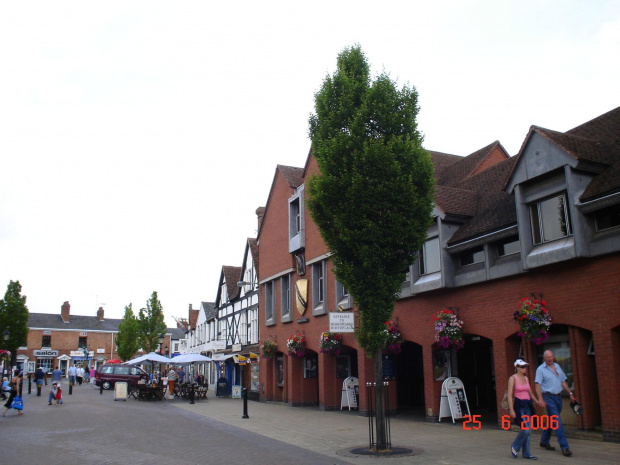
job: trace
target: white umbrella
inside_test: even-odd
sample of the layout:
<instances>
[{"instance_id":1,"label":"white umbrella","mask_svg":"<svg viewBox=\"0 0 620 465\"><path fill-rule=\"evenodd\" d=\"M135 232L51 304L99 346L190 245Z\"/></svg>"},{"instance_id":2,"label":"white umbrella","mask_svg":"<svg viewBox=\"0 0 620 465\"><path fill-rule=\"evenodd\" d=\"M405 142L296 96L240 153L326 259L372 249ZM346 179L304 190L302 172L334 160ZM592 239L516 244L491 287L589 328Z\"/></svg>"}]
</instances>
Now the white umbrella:
<instances>
[{"instance_id":1,"label":"white umbrella","mask_svg":"<svg viewBox=\"0 0 620 465\"><path fill-rule=\"evenodd\" d=\"M149 362L154 363L164 363L166 364L171 363L171 359L168 358L154 352L149 353L141 356L124 363L131 365L137 365Z\"/></svg>"},{"instance_id":2,"label":"white umbrella","mask_svg":"<svg viewBox=\"0 0 620 465\"><path fill-rule=\"evenodd\" d=\"M187 365L197 363L202 363L211 362L212 360L211 358L200 354L194 353L188 353L169 359L167 363L172 364L183 365Z\"/></svg>"}]
</instances>

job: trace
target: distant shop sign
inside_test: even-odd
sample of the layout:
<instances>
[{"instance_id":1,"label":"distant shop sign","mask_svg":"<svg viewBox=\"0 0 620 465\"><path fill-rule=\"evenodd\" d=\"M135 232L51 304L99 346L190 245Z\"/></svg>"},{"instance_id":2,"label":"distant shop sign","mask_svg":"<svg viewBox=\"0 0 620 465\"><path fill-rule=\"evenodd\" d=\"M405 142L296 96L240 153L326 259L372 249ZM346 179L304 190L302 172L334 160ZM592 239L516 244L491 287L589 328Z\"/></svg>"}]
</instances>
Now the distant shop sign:
<instances>
[{"instance_id":1,"label":"distant shop sign","mask_svg":"<svg viewBox=\"0 0 620 465\"><path fill-rule=\"evenodd\" d=\"M329 332L348 333L352 333L355 331L354 324L354 312L329 312Z\"/></svg>"},{"instance_id":2,"label":"distant shop sign","mask_svg":"<svg viewBox=\"0 0 620 465\"><path fill-rule=\"evenodd\" d=\"M58 350L35 350L34 352L34 356L37 357L57 357L58 355Z\"/></svg>"}]
</instances>

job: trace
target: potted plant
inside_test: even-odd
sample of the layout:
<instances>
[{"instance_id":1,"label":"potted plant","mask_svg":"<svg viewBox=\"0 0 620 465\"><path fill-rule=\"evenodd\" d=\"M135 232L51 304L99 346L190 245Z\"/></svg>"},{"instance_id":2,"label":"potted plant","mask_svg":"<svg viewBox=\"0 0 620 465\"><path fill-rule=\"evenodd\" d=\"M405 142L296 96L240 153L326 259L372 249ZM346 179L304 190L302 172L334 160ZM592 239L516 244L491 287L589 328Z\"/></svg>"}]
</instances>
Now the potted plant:
<instances>
[{"instance_id":1,"label":"potted plant","mask_svg":"<svg viewBox=\"0 0 620 465\"><path fill-rule=\"evenodd\" d=\"M386 353L396 354L400 353L402 349L401 346L403 341L400 329L397 325L393 320L388 320L385 324L384 334L386 342L385 341L383 352Z\"/></svg>"},{"instance_id":2,"label":"potted plant","mask_svg":"<svg viewBox=\"0 0 620 465\"><path fill-rule=\"evenodd\" d=\"M303 335L299 332L295 334L290 336L287 340L287 346L288 354L297 356L298 358L302 358L305 353L305 339Z\"/></svg>"},{"instance_id":3,"label":"potted plant","mask_svg":"<svg viewBox=\"0 0 620 465\"><path fill-rule=\"evenodd\" d=\"M271 340L266 340L261 343L261 348L262 356L267 359L271 359L275 357L277 350L277 343Z\"/></svg>"},{"instance_id":4,"label":"potted plant","mask_svg":"<svg viewBox=\"0 0 620 465\"><path fill-rule=\"evenodd\" d=\"M520 300L519 309L514 312L514 319L519 328L517 335L533 342L538 346L549 337L548 331L552 323L552 319L546 308L546 302L540 298L524 298Z\"/></svg>"},{"instance_id":5,"label":"potted plant","mask_svg":"<svg viewBox=\"0 0 620 465\"><path fill-rule=\"evenodd\" d=\"M452 309L445 309L436 312L433 319L436 333L435 338L438 347L442 349L447 349L451 348L460 349L464 347L464 342L462 329L463 321L459 319Z\"/></svg>"},{"instance_id":6,"label":"potted plant","mask_svg":"<svg viewBox=\"0 0 620 465\"><path fill-rule=\"evenodd\" d=\"M328 331L322 332L320 343L320 352L326 354L335 355L339 355L341 346L342 336L340 333L333 333Z\"/></svg>"}]
</instances>

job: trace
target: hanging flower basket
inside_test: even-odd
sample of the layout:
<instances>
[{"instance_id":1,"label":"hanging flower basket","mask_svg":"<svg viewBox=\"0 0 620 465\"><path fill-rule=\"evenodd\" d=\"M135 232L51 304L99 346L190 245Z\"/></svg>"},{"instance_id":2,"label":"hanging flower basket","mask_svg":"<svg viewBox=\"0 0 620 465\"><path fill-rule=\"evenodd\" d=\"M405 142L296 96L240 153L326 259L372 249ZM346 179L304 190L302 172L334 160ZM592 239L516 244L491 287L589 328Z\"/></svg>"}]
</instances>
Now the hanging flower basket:
<instances>
[{"instance_id":1,"label":"hanging flower basket","mask_svg":"<svg viewBox=\"0 0 620 465\"><path fill-rule=\"evenodd\" d=\"M538 346L549 337L548 331L552 323L552 319L546 308L546 303L544 300L535 298L523 298L519 305L519 310L514 312L514 319L519 328L517 335L533 342Z\"/></svg>"},{"instance_id":2,"label":"hanging flower basket","mask_svg":"<svg viewBox=\"0 0 620 465\"><path fill-rule=\"evenodd\" d=\"M464 342L462 329L463 321L459 319L457 315L450 309L446 309L436 312L433 319L436 333L435 338L438 347L442 349L447 349L454 348L458 350L464 347Z\"/></svg>"},{"instance_id":3,"label":"hanging flower basket","mask_svg":"<svg viewBox=\"0 0 620 465\"><path fill-rule=\"evenodd\" d=\"M298 358L302 358L305 353L305 339L303 335L299 332L290 336L287 341L287 346L288 354L297 356Z\"/></svg>"},{"instance_id":4,"label":"hanging flower basket","mask_svg":"<svg viewBox=\"0 0 620 465\"><path fill-rule=\"evenodd\" d=\"M396 354L400 353L402 349L401 346L403 341L400 329L394 321L390 320L385 323L384 333L386 340L384 347L383 352L387 354Z\"/></svg>"},{"instance_id":5,"label":"hanging flower basket","mask_svg":"<svg viewBox=\"0 0 620 465\"><path fill-rule=\"evenodd\" d=\"M322 333L320 343L320 352L325 354L334 355L339 355L340 353L342 339L342 335L339 333L334 333L327 331Z\"/></svg>"},{"instance_id":6,"label":"hanging flower basket","mask_svg":"<svg viewBox=\"0 0 620 465\"><path fill-rule=\"evenodd\" d=\"M262 356L267 359L271 359L275 357L277 350L277 343L273 341L269 340L266 340L261 343L261 348Z\"/></svg>"}]
</instances>

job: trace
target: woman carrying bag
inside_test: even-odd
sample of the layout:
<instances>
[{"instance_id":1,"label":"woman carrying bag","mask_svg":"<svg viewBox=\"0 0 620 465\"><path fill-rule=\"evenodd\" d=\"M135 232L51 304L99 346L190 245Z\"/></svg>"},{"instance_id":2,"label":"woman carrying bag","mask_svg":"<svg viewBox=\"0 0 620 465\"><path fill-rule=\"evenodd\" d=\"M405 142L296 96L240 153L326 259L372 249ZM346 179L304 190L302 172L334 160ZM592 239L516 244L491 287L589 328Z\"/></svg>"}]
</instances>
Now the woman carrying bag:
<instances>
[{"instance_id":1,"label":"woman carrying bag","mask_svg":"<svg viewBox=\"0 0 620 465\"><path fill-rule=\"evenodd\" d=\"M537 460L537 457L530 455L530 444L531 432L529 419L536 414L532 399L538 404L540 402L535 395L525 374L528 363L518 358L514 363L516 373L508 379L508 396L510 416L521 429L511 446L511 455L517 459L519 450L522 450L522 455L524 459Z\"/></svg>"},{"instance_id":2,"label":"woman carrying bag","mask_svg":"<svg viewBox=\"0 0 620 465\"><path fill-rule=\"evenodd\" d=\"M15 370L15 373L13 377L10 382L11 390L7 401L4 405L5 409L2 414L3 417L6 416L6 412L11 408L18 410L18 415L22 415L23 406L23 402L21 398L18 394L20 384L22 379L21 376L22 376L19 370Z\"/></svg>"}]
</instances>

